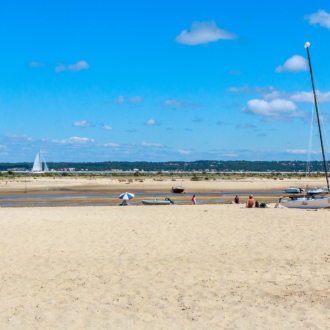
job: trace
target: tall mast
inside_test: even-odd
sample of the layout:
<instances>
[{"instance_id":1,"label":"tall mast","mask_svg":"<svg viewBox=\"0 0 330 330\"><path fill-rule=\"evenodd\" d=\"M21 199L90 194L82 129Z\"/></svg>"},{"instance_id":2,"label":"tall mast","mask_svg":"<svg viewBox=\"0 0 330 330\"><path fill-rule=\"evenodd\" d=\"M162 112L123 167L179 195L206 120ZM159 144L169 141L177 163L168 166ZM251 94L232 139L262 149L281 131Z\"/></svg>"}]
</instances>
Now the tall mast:
<instances>
[{"instance_id":1,"label":"tall mast","mask_svg":"<svg viewBox=\"0 0 330 330\"><path fill-rule=\"evenodd\" d=\"M316 110L318 124L319 130L320 139L322 151L324 166L326 177L328 191L330 191L329 184L328 174L327 169L327 165L325 156L323 143L322 134L319 116L317 101L314 83L313 76L312 68L311 63L309 51L310 42L306 42L304 47L307 49L308 58L312 84L314 97L314 101Z\"/></svg>"}]
</instances>

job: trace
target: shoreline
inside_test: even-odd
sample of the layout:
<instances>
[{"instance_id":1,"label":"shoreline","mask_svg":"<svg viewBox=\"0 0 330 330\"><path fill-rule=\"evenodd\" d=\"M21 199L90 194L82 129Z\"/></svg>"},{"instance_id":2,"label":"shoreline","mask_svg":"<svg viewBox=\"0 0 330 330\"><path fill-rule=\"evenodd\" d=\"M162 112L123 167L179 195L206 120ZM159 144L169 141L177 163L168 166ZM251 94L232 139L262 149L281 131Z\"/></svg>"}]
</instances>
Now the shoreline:
<instances>
[{"instance_id":1,"label":"shoreline","mask_svg":"<svg viewBox=\"0 0 330 330\"><path fill-rule=\"evenodd\" d=\"M163 200L167 197L180 204L190 204L192 194L196 194L198 203L209 204L230 203L233 199L233 195L238 194L243 204L248 194L253 194L257 201L269 203L274 202L283 195L283 188L292 186L304 187L305 181L294 179L274 180L266 179L246 178L239 180L227 180L197 181L183 180L177 181L167 180L155 181L150 179L146 180L127 181L105 178L60 178L53 179L44 177L26 181L17 179L9 181L0 180L0 207L21 207L28 206L32 207L45 206L112 206L117 205L121 202L118 198L121 193L128 191L137 195L133 200L133 205L139 205L142 199L156 200ZM172 186L182 185L188 193L184 194L173 194L170 190ZM322 178L310 181L310 186L320 186L324 185Z\"/></svg>"}]
</instances>

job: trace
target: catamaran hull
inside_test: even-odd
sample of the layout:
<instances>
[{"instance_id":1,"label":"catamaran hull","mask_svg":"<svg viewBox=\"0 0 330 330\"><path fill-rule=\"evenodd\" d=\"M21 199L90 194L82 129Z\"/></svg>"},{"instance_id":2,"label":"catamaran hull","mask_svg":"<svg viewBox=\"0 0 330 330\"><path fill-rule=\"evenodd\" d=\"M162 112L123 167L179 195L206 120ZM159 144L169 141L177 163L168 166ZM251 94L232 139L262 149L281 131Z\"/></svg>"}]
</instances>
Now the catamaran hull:
<instances>
[{"instance_id":1,"label":"catamaran hull","mask_svg":"<svg viewBox=\"0 0 330 330\"><path fill-rule=\"evenodd\" d=\"M280 206L281 205L288 208L312 209L314 209L326 208L330 207L330 198L310 199L300 198L296 200L283 200L280 202Z\"/></svg>"}]
</instances>

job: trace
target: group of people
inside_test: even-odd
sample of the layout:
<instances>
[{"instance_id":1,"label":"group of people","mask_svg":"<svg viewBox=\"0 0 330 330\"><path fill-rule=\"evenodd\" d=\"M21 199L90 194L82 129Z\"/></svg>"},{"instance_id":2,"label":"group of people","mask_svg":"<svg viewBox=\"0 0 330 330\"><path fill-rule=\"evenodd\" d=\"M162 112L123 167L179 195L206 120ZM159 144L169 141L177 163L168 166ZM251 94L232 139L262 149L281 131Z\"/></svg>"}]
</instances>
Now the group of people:
<instances>
[{"instance_id":1,"label":"group of people","mask_svg":"<svg viewBox=\"0 0 330 330\"><path fill-rule=\"evenodd\" d=\"M253 197L253 195L249 195L249 197L246 203L246 208L255 208L257 206L258 202L255 201ZM241 204L240 201L239 197L237 194L234 200L234 204ZM195 206L197 203L196 195L193 195L192 199L191 200Z\"/></svg>"},{"instance_id":2,"label":"group of people","mask_svg":"<svg viewBox=\"0 0 330 330\"><path fill-rule=\"evenodd\" d=\"M253 195L249 195L249 197L246 203L246 208L253 208L258 207L258 202L255 201L253 197ZM235 204L241 204L240 201L239 197L237 194L233 202L230 203ZM194 205L198 204L197 203L197 200L196 195L193 195L192 199L191 200ZM119 204L123 206L127 206L129 205L127 201L125 200L123 200L122 204Z\"/></svg>"},{"instance_id":3,"label":"group of people","mask_svg":"<svg viewBox=\"0 0 330 330\"><path fill-rule=\"evenodd\" d=\"M249 195L249 197L246 203L246 208L253 208L257 207L258 204L259 203L254 200L253 195ZM241 204L240 201L239 197L237 194L234 200L234 204ZM196 195L193 195L192 199L191 200L195 206L197 203Z\"/></svg>"},{"instance_id":4,"label":"group of people","mask_svg":"<svg viewBox=\"0 0 330 330\"><path fill-rule=\"evenodd\" d=\"M256 207L257 202L254 200L253 195L249 195L249 197L246 203L246 208L252 208ZM238 196L237 194L234 200L234 204L241 204Z\"/></svg>"}]
</instances>

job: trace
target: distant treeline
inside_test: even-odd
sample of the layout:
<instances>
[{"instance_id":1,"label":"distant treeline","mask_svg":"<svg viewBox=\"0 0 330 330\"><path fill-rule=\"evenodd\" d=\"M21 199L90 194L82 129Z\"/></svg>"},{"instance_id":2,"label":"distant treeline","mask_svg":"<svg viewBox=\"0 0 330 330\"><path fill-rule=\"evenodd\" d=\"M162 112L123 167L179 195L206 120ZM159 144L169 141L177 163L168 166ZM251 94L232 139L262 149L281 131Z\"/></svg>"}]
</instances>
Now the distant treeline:
<instances>
[{"instance_id":1,"label":"distant treeline","mask_svg":"<svg viewBox=\"0 0 330 330\"><path fill-rule=\"evenodd\" d=\"M300 161L219 161L199 160L201 161L187 162L176 161L166 162L128 162L124 161L102 162L52 162L48 163L49 170L50 169L58 170L66 168L75 168L76 171L84 170L93 171L120 170L126 171L130 170L147 171L173 171L178 170L195 171L193 170L200 171L213 170L217 172L228 171L259 171L263 172L270 171L289 172L306 171L306 162ZM0 170L5 171L9 169L14 169L31 170L34 163L28 163L0 163ZM311 163L310 171L323 171L323 162L313 161Z\"/></svg>"}]
</instances>

